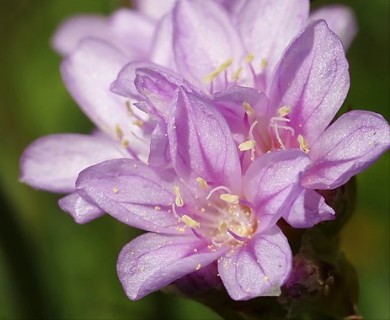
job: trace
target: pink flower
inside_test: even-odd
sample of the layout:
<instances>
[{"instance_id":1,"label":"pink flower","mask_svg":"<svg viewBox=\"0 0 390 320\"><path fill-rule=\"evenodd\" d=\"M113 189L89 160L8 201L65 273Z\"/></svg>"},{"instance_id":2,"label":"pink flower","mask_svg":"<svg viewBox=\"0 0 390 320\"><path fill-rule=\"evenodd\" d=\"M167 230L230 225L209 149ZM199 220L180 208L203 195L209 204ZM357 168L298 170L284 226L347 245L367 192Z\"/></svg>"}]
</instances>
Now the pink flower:
<instances>
[{"instance_id":1,"label":"pink flower","mask_svg":"<svg viewBox=\"0 0 390 320\"><path fill-rule=\"evenodd\" d=\"M76 181L77 190L85 199L95 204L117 219L130 225L150 232L137 238L124 247L118 259L118 271L120 279L129 298L135 300L163 287L188 274L194 273L217 260L219 275L229 294L234 300L245 300L260 296L280 295L280 286L286 281L291 269L291 251L287 240L276 224L300 191L299 176L310 162L306 154L297 150L275 152L265 155L254 161L242 177L237 149L225 120L213 107L207 97L188 90L183 86L176 86L157 74L156 80L162 87L151 87L147 92L143 86L138 86L139 91L170 105L170 109L160 116L165 119L168 146L166 150L151 147L151 153L168 153L171 160L171 167L166 169L160 167L148 166L141 162L127 159L111 160L85 169ZM157 115L159 110L151 110Z\"/></svg>"}]
</instances>

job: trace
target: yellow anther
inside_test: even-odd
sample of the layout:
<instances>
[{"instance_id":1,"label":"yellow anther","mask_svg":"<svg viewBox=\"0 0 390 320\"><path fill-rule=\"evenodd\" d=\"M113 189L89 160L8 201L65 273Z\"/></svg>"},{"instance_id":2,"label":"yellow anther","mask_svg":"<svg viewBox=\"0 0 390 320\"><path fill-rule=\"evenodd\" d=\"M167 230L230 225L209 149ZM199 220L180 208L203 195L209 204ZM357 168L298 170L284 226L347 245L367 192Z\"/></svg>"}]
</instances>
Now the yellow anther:
<instances>
[{"instance_id":1,"label":"yellow anther","mask_svg":"<svg viewBox=\"0 0 390 320\"><path fill-rule=\"evenodd\" d=\"M209 74L204 77L204 79L203 79L206 84L211 82L216 78L224 71L228 68L230 67L233 62L233 59L228 59L228 60L221 64L216 70Z\"/></svg>"},{"instance_id":2,"label":"yellow anther","mask_svg":"<svg viewBox=\"0 0 390 320\"><path fill-rule=\"evenodd\" d=\"M255 114L255 110L253 108L250 103L246 102L242 102L244 103L242 105L244 109L248 116L251 116Z\"/></svg>"},{"instance_id":3,"label":"yellow anther","mask_svg":"<svg viewBox=\"0 0 390 320\"><path fill-rule=\"evenodd\" d=\"M161 210L161 207L160 206L156 206L155 205L154 210L159 211Z\"/></svg>"},{"instance_id":4,"label":"yellow anther","mask_svg":"<svg viewBox=\"0 0 390 320\"><path fill-rule=\"evenodd\" d=\"M250 53L246 55L244 59L246 63L251 63L254 59L254 55L251 53Z\"/></svg>"},{"instance_id":5,"label":"yellow anther","mask_svg":"<svg viewBox=\"0 0 390 320\"><path fill-rule=\"evenodd\" d=\"M196 179L196 180L198 183L200 187L200 188L205 189L206 189L210 186L208 184L203 178L199 177L197 178Z\"/></svg>"},{"instance_id":6,"label":"yellow anther","mask_svg":"<svg viewBox=\"0 0 390 320\"><path fill-rule=\"evenodd\" d=\"M244 67L240 67L233 73L232 78L232 80L235 81L239 80L241 72L242 72L243 68Z\"/></svg>"},{"instance_id":7,"label":"yellow anther","mask_svg":"<svg viewBox=\"0 0 390 320\"><path fill-rule=\"evenodd\" d=\"M289 114L291 113L291 107L287 106L282 106L282 107L278 109L278 113L280 117L284 117Z\"/></svg>"},{"instance_id":8,"label":"yellow anther","mask_svg":"<svg viewBox=\"0 0 390 320\"><path fill-rule=\"evenodd\" d=\"M239 150L242 151L246 151L251 150L255 147L256 143L256 141L252 139L251 139L249 140L248 140L244 142L242 142L239 146Z\"/></svg>"},{"instance_id":9,"label":"yellow anther","mask_svg":"<svg viewBox=\"0 0 390 320\"><path fill-rule=\"evenodd\" d=\"M267 67L268 63L266 59L264 58L262 59L260 64L262 69L265 69Z\"/></svg>"},{"instance_id":10,"label":"yellow anther","mask_svg":"<svg viewBox=\"0 0 390 320\"><path fill-rule=\"evenodd\" d=\"M302 135L298 135L297 140L298 141L300 146L300 150L304 151L306 153L310 152L309 151L308 143L307 143Z\"/></svg>"},{"instance_id":11,"label":"yellow anther","mask_svg":"<svg viewBox=\"0 0 390 320\"><path fill-rule=\"evenodd\" d=\"M123 133L123 132L119 124L118 123L115 127L117 137L119 138L117 139L122 139L124 134Z\"/></svg>"},{"instance_id":12,"label":"yellow anther","mask_svg":"<svg viewBox=\"0 0 390 320\"><path fill-rule=\"evenodd\" d=\"M198 228L200 227L200 223L197 221L193 219L187 215L183 215L181 218L181 219L185 224L191 228Z\"/></svg>"},{"instance_id":13,"label":"yellow anther","mask_svg":"<svg viewBox=\"0 0 390 320\"><path fill-rule=\"evenodd\" d=\"M121 141L121 145L125 148L128 148L129 146L129 141L125 139Z\"/></svg>"},{"instance_id":14,"label":"yellow anther","mask_svg":"<svg viewBox=\"0 0 390 320\"><path fill-rule=\"evenodd\" d=\"M199 263L198 263L195 269L197 270L197 271L201 269L202 265Z\"/></svg>"},{"instance_id":15,"label":"yellow anther","mask_svg":"<svg viewBox=\"0 0 390 320\"><path fill-rule=\"evenodd\" d=\"M137 126L140 127L142 127L144 123L142 120L138 119L137 119L132 122L132 123Z\"/></svg>"},{"instance_id":16,"label":"yellow anther","mask_svg":"<svg viewBox=\"0 0 390 320\"><path fill-rule=\"evenodd\" d=\"M113 190L114 193L118 193L119 191L118 187L114 187Z\"/></svg>"},{"instance_id":17,"label":"yellow anther","mask_svg":"<svg viewBox=\"0 0 390 320\"><path fill-rule=\"evenodd\" d=\"M174 186L173 189L176 196L175 201L176 206L181 207L184 205L184 202L182 197L181 194L180 188L178 186Z\"/></svg>"},{"instance_id":18,"label":"yellow anther","mask_svg":"<svg viewBox=\"0 0 390 320\"><path fill-rule=\"evenodd\" d=\"M268 276L264 276L263 279L265 282L269 281L269 277Z\"/></svg>"},{"instance_id":19,"label":"yellow anther","mask_svg":"<svg viewBox=\"0 0 390 320\"><path fill-rule=\"evenodd\" d=\"M220 199L226 202L233 204L239 204L239 196L231 194L221 194L220 197Z\"/></svg>"}]
</instances>

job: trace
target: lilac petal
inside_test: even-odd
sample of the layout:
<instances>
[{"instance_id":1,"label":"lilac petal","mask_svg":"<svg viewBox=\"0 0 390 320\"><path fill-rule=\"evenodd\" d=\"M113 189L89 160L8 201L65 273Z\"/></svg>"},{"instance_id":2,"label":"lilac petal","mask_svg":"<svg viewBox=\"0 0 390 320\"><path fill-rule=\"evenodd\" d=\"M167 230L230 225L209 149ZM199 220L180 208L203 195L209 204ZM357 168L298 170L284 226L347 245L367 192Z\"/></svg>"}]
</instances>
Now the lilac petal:
<instances>
[{"instance_id":1,"label":"lilac petal","mask_svg":"<svg viewBox=\"0 0 390 320\"><path fill-rule=\"evenodd\" d=\"M214 0L217 2L222 6L234 17L237 11L238 13L240 9L246 2L246 0Z\"/></svg>"},{"instance_id":2,"label":"lilac petal","mask_svg":"<svg viewBox=\"0 0 390 320\"><path fill-rule=\"evenodd\" d=\"M176 280L207 266L218 258L223 252L209 250L206 243L194 237L176 236L163 235L152 233L148 233L134 239L123 248L118 258L117 269L119 278L128 297L132 300L137 300L148 294L158 290L166 286Z\"/></svg>"},{"instance_id":3,"label":"lilac petal","mask_svg":"<svg viewBox=\"0 0 390 320\"><path fill-rule=\"evenodd\" d=\"M268 0L247 0L241 7L240 11L237 14L237 25L248 52L254 54L254 59L252 63L254 69L256 73L262 72L266 82L265 88L269 85L273 75L275 67L281 56L293 37L294 37L302 30L306 23L309 13L309 1L303 0L284 0L280 1ZM266 67L261 65L266 63Z\"/></svg>"},{"instance_id":4,"label":"lilac petal","mask_svg":"<svg viewBox=\"0 0 390 320\"><path fill-rule=\"evenodd\" d=\"M345 6L339 5L329 5L321 8L315 11L310 15L310 19L313 20L324 19L327 23L330 29L338 36L339 36L344 46L345 50L347 50L355 37L357 33L358 29L356 18L353 11L349 8Z\"/></svg>"},{"instance_id":5,"label":"lilac petal","mask_svg":"<svg viewBox=\"0 0 390 320\"><path fill-rule=\"evenodd\" d=\"M150 60L155 63L166 67L172 70L176 71L176 65L173 48L173 19L171 12L165 16L161 19L157 25L150 55Z\"/></svg>"},{"instance_id":6,"label":"lilac petal","mask_svg":"<svg viewBox=\"0 0 390 320\"><path fill-rule=\"evenodd\" d=\"M156 19L156 20L161 18L161 17L172 9L174 4L176 0L166 0L162 1L150 0L136 0L135 3L137 10L141 12L143 14L151 18Z\"/></svg>"},{"instance_id":7,"label":"lilac petal","mask_svg":"<svg viewBox=\"0 0 390 320\"><path fill-rule=\"evenodd\" d=\"M143 130L135 122L134 113L139 118L146 120L145 114L138 110L133 110L130 114L125 98L116 95L110 91L110 84L116 78L117 74L121 68L126 62L126 57L107 43L100 41L88 39L90 40L83 40L80 45L62 64L62 74L66 85L73 98L77 101L81 108L96 125L104 132L117 139L128 141L136 149L143 150L145 143Z\"/></svg>"},{"instance_id":8,"label":"lilac petal","mask_svg":"<svg viewBox=\"0 0 390 320\"><path fill-rule=\"evenodd\" d=\"M82 224L87 223L91 221L104 215L105 213L104 211L94 204L87 201L83 198L76 192L74 192L64 197L59 200L59 205L61 209L68 213L72 216L76 223Z\"/></svg>"},{"instance_id":9,"label":"lilac petal","mask_svg":"<svg viewBox=\"0 0 390 320\"><path fill-rule=\"evenodd\" d=\"M246 199L252 203L259 220L259 230L265 230L273 226L290 206L302 189L299 183L301 174L306 168L310 164L310 160L305 153L298 150L292 150L276 151L262 155L256 159L248 169L243 180L243 191Z\"/></svg>"},{"instance_id":10,"label":"lilac petal","mask_svg":"<svg viewBox=\"0 0 390 320\"><path fill-rule=\"evenodd\" d=\"M151 20L135 11L126 9L120 9L113 13L110 17L106 17L95 15L76 16L67 20L59 27L52 40L54 48L61 54L66 56L72 52L76 48L80 41L86 38L93 38L107 42L122 50L129 59L138 59L147 57L153 37L155 25Z\"/></svg>"},{"instance_id":11,"label":"lilac petal","mask_svg":"<svg viewBox=\"0 0 390 320\"><path fill-rule=\"evenodd\" d=\"M136 11L127 9L121 9L114 12L109 19L109 27L112 33L107 37L103 39L111 43L123 51L127 55L128 60L135 59L147 59L153 40L155 29L155 24L152 20Z\"/></svg>"},{"instance_id":12,"label":"lilac petal","mask_svg":"<svg viewBox=\"0 0 390 320\"><path fill-rule=\"evenodd\" d=\"M167 132L166 123L162 122L158 122L151 136L150 155L149 154L148 164L152 166L162 168L167 167L170 163L171 159L170 157L169 142L167 138Z\"/></svg>"},{"instance_id":13,"label":"lilac petal","mask_svg":"<svg viewBox=\"0 0 390 320\"><path fill-rule=\"evenodd\" d=\"M172 112L172 117L168 125L168 135L171 152L171 158L178 175L192 181L199 177L214 185L222 185L230 187L238 192L241 185L241 171L236 146L233 140L227 124L220 114L214 109L210 102L203 97L181 90L178 95L177 103Z\"/></svg>"},{"instance_id":14,"label":"lilac petal","mask_svg":"<svg viewBox=\"0 0 390 320\"><path fill-rule=\"evenodd\" d=\"M173 22L174 46L177 68L187 79L203 88L208 88L212 85L214 91L218 91L226 86L226 78L230 79L234 73L239 67L239 61L245 54L242 43L236 30L231 23L226 11L214 2L209 1L205 7L204 1L178 1L174 9L173 16ZM220 66L230 60L231 64L227 69L210 81L206 80L207 76L216 71Z\"/></svg>"},{"instance_id":15,"label":"lilac petal","mask_svg":"<svg viewBox=\"0 0 390 320\"><path fill-rule=\"evenodd\" d=\"M288 242L286 238L278 227L274 226L273 228L262 234L258 234L235 252L228 256L220 258L218 262L218 270L222 280L231 298L235 300L247 300L261 296L278 296L281 292L281 287L287 279L292 267L292 253Z\"/></svg>"},{"instance_id":16,"label":"lilac petal","mask_svg":"<svg viewBox=\"0 0 390 320\"><path fill-rule=\"evenodd\" d=\"M119 144L108 138L97 135L65 134L56 134L43 137L37 140L27 147L21 158L21 171L20 180L36 188L59 193L68 193L74 191L76 179L80 171L94 164L110 159L129 157L131 156L120 149Z\"/></svg>"},{"instance_id":17,"label":"lilac petal","mask_svg":"<svg viewBox=\"0 0 390 320\"><path fill-rule=\"evenodd\" d=\"M301 193L294 202L291 209L288 213L283 215L283 217L292 227L297 228L310 228L319 223L323 221L331 220L335 218L335 211L329 206L325 203L325 199L319 194L315 190L305 189Z\"/></svg>"},{"instance_id":18,"label":"lilac petal","mask_svg":"<svg viewBox=\"0 0 390 320\"><path fill-rule=\"evenodd\" d=\"M96 15L82 15L78 16L74 16L70 18L63 22L57 30L53 37L52 42L54 49L64 56L72 52L77 46L80 40L86 37L95 37L103 39L108 37L110 33L108 29L108 24L106 18L102 16Z\"/></svg>"},{"instance_id":19,"label":"lilac petal","mask_svg":"<svg viewBox=\"0 0 390 320\"><path fill-rule=\"evenodd\" d=\"M158 168L152 168L138 161L125 159L107 161L88 168L80 173L76 183L77 189L81 196L88 201L94 203L115 218L124 223L143 230L168 233L179 233L177 226L179 219L172 211L172 203L174 202L175 196L172 185L163 181L162 176L163 172Z\"/></svg>"},{"instance_id":20,"label":"lilac petal","mask_svg":"<svg viewBox=\"0 0 390 320\"><path fill-rule=\"evenodd\" d=\"M295 130L295 136L302 135L310 146L322 133L332 120L345 99L349 86L348 64L340 39L327 27L325 21L321 20L309 25L302 34L295 39L285 53L277 70L272 87L271 103L275 109L275 116L279 107L287 106L293 109L289 115L290 124Z\"/></svg>"},{"instance_id":21,"label":"lilac petal","mask_svg":"<svg viewBox=\"0 0 390 320\"><path fill-rule=\"evenodd\" d=\"M359 173L365 169L371 164L384 152L389 149L390 143L390 130L389 125L385 119L380 115L369 111L351 111L344 114L338 119L325 131L311 148L309 154L313 162L313 164L305 174L302 180L302 184L307 188L316 189L334 189L344 184L353 176Z\"/></svg>"}]
</instances>

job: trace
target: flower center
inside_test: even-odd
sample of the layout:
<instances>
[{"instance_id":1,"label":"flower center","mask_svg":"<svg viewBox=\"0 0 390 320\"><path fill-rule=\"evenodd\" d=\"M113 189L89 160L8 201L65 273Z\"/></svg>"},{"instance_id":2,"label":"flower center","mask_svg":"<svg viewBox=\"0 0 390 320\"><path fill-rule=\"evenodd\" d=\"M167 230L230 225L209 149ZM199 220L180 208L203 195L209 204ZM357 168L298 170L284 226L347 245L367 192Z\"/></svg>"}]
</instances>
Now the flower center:
<instances>
[{"instance_id":1,"label":"flower center","mask_svg":"<svg viewBox=\"0 0 390 320\"><path fill-rule=\"evenodd\" d=\"M308 154L310 150L308 144L304 137L300 134L297 135L295 129L290 123L291 121L288 116L291 112L291 108L287 106L283 106L278 109L278 114L270 119L269 124L269 130L264 130L264 126L257 126L259 120L256 120L255 110L253 108L248 102L244 102L243 107L251 124L248 133L249 140L242 142L238 147L241 152L250 151L250 160L255 161L256 155L260 155L276 149L281 149L298 148Z\"/></svg>"},{"instance_id":2,"label":"flower center","mask_svg":"<svg viewBox=\"0 0 390 320\"><path fill-rule=\"evenodd\" d=\"M196 198L196 204L187 203L186 199L184 199L179 187L175 186L173 190L176 198L172 205L173 211L181 222L177 229L183 232L189 227L197 237L207 240L212 245L219 247L225 245L233 246L240 245L252 236L257 228L258 222L249 203L245 200L241 200L239 196L232 193L230 189L224 186L218 186L210 190L208 183L203 178L197 178L198 187L194 189L190 186L186 186Z\"/></svg>"}]
</instances>

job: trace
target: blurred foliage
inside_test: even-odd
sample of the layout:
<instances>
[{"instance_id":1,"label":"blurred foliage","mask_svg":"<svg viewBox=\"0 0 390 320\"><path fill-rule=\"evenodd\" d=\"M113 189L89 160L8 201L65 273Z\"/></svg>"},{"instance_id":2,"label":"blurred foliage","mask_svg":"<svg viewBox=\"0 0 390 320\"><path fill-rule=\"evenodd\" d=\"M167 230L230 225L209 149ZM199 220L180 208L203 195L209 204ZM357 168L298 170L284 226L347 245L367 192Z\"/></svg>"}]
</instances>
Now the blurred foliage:
<instances>
[{"instance_id":1,"label":"blurred foliage","mask_svg":"<svg viewBox=\"0 0 390 320\"><path fill-rule=\"evenodd\" d=\"M29 318L86 319L219 319L219 317L201 305L182 298L156 293L138 302L128 300L122 290L115 269L117 255L123 245L135 236L137 232L108 217L104 217L87 225L77 225L56 206L58 196L36 191L18 182L20 154L29 143L43 135L60 132L87 132L93 127L70 98L63 86L59 72L60 57L50 48L50 36L64 18L81 13L108 13L127 1L103 0L64 1L56 0L17 0L3 2L0 14L0 189L0 319ZM358 201L355 213L342 232L342 247L347 257L357 269L360 281L360 311L366 319L389 319L389 164L389 152L358 177ZM337 2L347 4L356 12L360 30L348 54L351 74L351 89L344 108L366 109L381 113L389 120L389 0L344 0ZM316 6L330 4L327 0L317 0L312 3Z\"/></svg>"}]
</instances>

